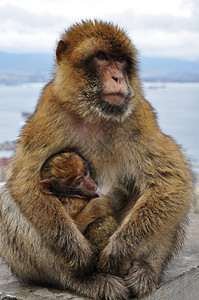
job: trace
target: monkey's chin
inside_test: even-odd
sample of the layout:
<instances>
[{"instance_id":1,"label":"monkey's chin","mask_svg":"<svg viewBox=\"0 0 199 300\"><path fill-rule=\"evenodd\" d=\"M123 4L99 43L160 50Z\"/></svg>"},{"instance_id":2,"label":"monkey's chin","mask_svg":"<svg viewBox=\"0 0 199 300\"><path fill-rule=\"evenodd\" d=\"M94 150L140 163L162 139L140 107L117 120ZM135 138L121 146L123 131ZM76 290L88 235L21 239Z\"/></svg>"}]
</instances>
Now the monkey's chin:
<instances>
[{"instance_id":1,"label":"monkey's chin","mask_svg":"<svg viewBox=\"0 0 199 300\"><path fill-rule=\"evenodd\" d=\"M94 122L94 123L99 120L99 117L103 119L109 120L112 121L121 122L125 121L127 117L131 114L136 104L133 100L130 93L127 97L123 97L119 96L119 98L114 98L114 102L111 103L118 103L114 105L110 103L110 98L108 102L108 100L106 96L99 93L99 94L92 96L94 97L88 97L91 95L83 95L82 99L84 100L84 116L86 121L91 123ZM77 107L79 107L78 104ZM85 100L86 97L86 102ZM81 115L82 117L82 112Z\"/></svg>"},{"instance_id":2,"label":"monkey's chin","mask_svg":"<svg viewBox=\"0 0 199 300\"><path fill-rule=\"evenodd\" d=\"M103 97L104 101L108 102L110 105L114 106L118 106L122 105L123 102L125 98L124 95L123 95L119 93L113 93L109 94L104 94Z\"/></svg>"},{"instance_id":3,"label":"monkey's chin","mask_svg":"<svg viewBox=\"0 0 199 300\"><path fill-rule=\"evenodd\" d=\"M106 118L116 119L118 121L123 121L131 112L130 98L126 98L114 99L114 103L118 103L116 104L109 103L111 102L107 100L107 97L103 97L100 102L98 108L102 115ZM120 105L119 103L120 101Z\"/></svg>"}]
</instances>

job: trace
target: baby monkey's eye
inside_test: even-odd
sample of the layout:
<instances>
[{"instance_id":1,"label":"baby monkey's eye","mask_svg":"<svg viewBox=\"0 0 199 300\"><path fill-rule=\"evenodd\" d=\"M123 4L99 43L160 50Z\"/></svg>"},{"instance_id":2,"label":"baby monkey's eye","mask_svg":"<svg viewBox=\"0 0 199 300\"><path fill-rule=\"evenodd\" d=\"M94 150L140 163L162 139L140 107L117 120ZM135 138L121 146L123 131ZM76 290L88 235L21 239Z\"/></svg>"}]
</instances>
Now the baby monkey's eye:
<instances>
[{"instance_id":1,"label":"baby monkey's eye","mask_svg":"<svg viewBox=\"0 0 199 300\"><path fill-rule=\"evenodd\" d=\"M77 186L81 183L82 179L82 177L81 177L76 181L75 185Z\"/></svg>"},{"instance_id":2,"label":"baby monkey's eye","mask_svg":"<svg viewBox=\"0 0 199 300\"><path fill-rule=\"evenodd\" d=\"M96 58L100 60L108 60L108 58L105 52L101 51L100 51L96 53Z\"/></svg>"}]
</instances>

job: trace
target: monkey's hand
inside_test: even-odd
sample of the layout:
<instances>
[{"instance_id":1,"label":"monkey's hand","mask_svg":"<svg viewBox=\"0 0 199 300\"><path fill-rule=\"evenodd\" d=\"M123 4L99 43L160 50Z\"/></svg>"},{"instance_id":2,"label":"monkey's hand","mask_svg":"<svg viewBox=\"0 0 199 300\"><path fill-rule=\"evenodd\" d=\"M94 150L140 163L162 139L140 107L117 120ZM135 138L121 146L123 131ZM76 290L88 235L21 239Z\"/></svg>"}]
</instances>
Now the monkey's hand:
<instances>
[{"instance_id":1,"label":"monkey's hand","mask_svg":"<svg viewBox=\"0 0 199 300\"><path fill-rule=\"evenodd\" d=\"M65 259L67 263L67 268L70 273L80 275L88 274L96 270L97 263L98 259L98 251L83 235L81 239L80 237L81 233L79 231L79 237L77 233L76 239L72 245L71 246L71 251L70 249L71 257L68 261L69 255L68 255L67 259L65 256Z\"/></svg>"},{"instance_id":2,"label":"monkey's hand","mask_svg":"<svg viewBox=\"0 0 199 300\"><path fill-rule=\"evenodd\" d=\"M129 257L128 253L126 253L127 248L124 245L124 244L117 234L117 230L109 239L109 241L108 245L104 248L100 254L100 256L98 264L98 270L99 270L106 273L122 276L127 274L129 269L130 269L131 264L131 260Z\"/></svg>"}]
</instances>

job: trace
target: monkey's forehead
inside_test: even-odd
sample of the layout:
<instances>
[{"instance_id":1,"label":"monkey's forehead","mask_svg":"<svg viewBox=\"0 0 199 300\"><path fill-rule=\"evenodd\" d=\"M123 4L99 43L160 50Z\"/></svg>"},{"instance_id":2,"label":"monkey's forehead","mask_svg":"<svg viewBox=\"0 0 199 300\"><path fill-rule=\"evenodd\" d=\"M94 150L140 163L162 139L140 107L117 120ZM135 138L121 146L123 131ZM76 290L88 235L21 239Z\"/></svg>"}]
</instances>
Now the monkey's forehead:
<instances>
[{"instance_id":1,"label":"monkey's forehead","mask_svg":"<svg viewBox=\"0 0 199 300\"><path fill-rule=\"evenodd\" d=\"M77 176L82 174L85 168L86 163L80 156L75 153L71 152L65 152L54 156L51 160L51 174L50 174L52 179L66 179L67 177L67 180L73 179Z\"/></svg>"},{"instance_id":2,"label":"monkey's forehead","mask_svg":"<svg viewBox=\"0 0 199 300\"><path fill-rule=\"evenodd\" d=\"M115 26L111 23L104 22L95 20L96 21L87 21L76 24L68 29L62 36L62 40L72 49L77 49L79 45L81 48L81 56L83 51L87 55L91 54L96 51L100 48L100 50L105 49L108 51L112 52L125 54L129 57L136 54L136 50L132 44L130 39L123 29L121 29L117 26Z\"/></svg>"}]
</instances>

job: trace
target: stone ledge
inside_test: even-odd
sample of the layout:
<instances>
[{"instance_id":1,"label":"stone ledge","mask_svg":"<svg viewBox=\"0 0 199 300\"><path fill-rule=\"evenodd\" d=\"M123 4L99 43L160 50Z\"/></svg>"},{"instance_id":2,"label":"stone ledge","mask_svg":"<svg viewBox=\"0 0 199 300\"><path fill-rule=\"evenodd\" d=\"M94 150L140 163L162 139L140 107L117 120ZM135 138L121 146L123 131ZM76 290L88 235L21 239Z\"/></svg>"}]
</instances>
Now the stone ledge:
<instances>
[{"instance_id":1,"label":"stone ledge","mask_svg":"<svg viewBox=\"0 0 199 300\"><path fill-rule=\"evenodd\" d=\"M148 297L142 298L145 300L199 300L199 215L195 214L190 214L190 223L188 229L186 241L182 251L179 254L173 261L166 272L161 285L157 291ZM84 300L89 299L84 297L80 297L72 293L62 291L50 288L30 285L27 284L18 280L11 272L4 261L0 257L0 299L5 300L11 299L14 300L43 300L41 299L50 300L65 300L69 299Z\"/></svg>"}]
</instances>

